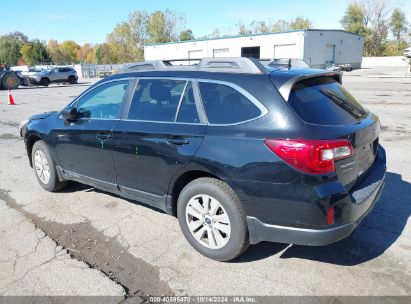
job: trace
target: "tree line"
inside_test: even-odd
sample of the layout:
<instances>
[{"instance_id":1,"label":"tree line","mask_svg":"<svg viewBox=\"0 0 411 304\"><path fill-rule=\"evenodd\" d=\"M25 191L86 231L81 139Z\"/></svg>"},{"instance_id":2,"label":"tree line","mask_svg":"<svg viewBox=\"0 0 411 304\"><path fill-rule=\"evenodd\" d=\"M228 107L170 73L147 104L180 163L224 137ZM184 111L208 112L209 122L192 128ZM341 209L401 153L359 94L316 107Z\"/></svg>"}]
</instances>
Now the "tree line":
<instances>
[{"instance_id":1,"label":"tree line","mask_svg":"<svg viewBox=\"0 0 411 304\"><path fill-rule=\"evenodd\" d=\"M411 37L411 30L405 14L400 8L391 8L389 0L360 0L349 4L341 21L342 27L347 31L355 33L364 37L364 56L386 56L401 55L404 48L407 47ZM388 39L390 32L392 37Z\"/></svg>"},{"instance_id":2,"label":"tree line","mask_svg":"<svg viewBox=\"0 0 411 304\"><path fill-rule=\"evenodd\" d=\"M56 40L42 41L35 39L30 39L22 33L16 32L0 36L0 63L5 63L11 65L64 64L85 63L100 64L134 62L144 60L144 45L155 43L161 43L179 41L187 41L195 39L216 38L234 35L256 34L313 28L313 21L300 16L290 20L255 20L246 25L241 21L234 25L234 29L229 28L228 32L222 34L217 27L210 35L195 37L191 29L186 28L186 17L177 11L166 9L148 13L142 10L138 10L131 12L126 20L117 24L107 36L105 42L98 44L87 43L80 45L70 39L60 43ZM401 55L402 51L407 45L411 37L408 21L404 12L398 8L392 8L389 0L358 0L348 5L340 22L344 30L364 36L364 56L373 56Z\"/></svg>"}]
</instances>

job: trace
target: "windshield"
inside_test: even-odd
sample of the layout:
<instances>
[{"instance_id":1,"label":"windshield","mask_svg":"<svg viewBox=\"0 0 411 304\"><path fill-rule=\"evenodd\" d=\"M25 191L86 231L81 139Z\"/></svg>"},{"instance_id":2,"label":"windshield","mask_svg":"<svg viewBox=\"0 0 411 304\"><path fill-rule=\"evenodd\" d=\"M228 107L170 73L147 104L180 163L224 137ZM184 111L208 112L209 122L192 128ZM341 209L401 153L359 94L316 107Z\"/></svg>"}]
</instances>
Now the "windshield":
<instances>
[{"instance_id":1,"label":"windshield","mask_svg":"<svg viewBox=\"0 0 411 304\"><path fill-rule=\"evenodd\" d=\"M303 80L295 84L291 92L288 103L301 119L309 123L328 125L340 125L356 123L367 115L367 111L358 103L352 95L333 78L323 76L321 77L316 77Z\"/></svg>"}]
</instances>

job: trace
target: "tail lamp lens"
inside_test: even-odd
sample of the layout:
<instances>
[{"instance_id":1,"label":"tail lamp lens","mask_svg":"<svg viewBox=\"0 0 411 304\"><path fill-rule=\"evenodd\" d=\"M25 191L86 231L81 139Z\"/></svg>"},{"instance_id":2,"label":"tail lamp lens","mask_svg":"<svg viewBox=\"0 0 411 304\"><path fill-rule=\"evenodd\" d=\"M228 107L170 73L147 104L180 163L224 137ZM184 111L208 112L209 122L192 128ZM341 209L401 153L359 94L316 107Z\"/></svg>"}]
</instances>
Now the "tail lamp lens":
<instances>
[{"instance_id":1,"label":"tail lamp lens","mask_svg":"<svg viewBox=\"0 0 411 304\"><path fill-rule=\"evenodd\" d=\"M353 148L351 144L348 140L294 140L272 139L266 139L265 144L269 149L288 164L303 172L311 174L322 174L335 172L334 162L337 160L349 157L353 155Z\"/></svg>"}]
</instances>

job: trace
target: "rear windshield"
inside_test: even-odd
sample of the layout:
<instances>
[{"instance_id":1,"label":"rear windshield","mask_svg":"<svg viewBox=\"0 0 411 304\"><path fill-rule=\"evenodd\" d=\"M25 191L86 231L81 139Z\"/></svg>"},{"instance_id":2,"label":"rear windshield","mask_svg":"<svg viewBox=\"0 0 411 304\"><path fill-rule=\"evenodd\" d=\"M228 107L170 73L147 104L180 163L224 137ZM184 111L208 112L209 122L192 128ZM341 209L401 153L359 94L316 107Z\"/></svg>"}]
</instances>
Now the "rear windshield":
<instances>
[{"instance_id":1,"label":"rear windshield","mask_svg":"<svg viewBox=\"0 0 411 304\"><path fill-rule=\"evenodd\" d=\"M355 98L334 79L329 77L317 77L305 79L299 82L294 85L289 98L288 103L301 119L309 123L327 125L340 125L356 123L366 116L367 112L355 99Z\"/></svg>"}]
</instances>

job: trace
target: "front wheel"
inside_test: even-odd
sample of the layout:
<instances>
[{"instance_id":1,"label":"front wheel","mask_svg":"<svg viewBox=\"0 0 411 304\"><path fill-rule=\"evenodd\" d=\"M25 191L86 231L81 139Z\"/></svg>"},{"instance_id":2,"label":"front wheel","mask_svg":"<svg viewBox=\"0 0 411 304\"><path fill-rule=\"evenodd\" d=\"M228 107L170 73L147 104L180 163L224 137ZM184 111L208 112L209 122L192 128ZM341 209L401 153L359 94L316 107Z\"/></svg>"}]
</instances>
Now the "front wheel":
<instances>
[{"instance_id":1,"label":"front wheel","mask_svg":"<svg viewBox=\"0 0 411 304\"><path fill-rule=\"evenodd\" d=\"M77 80L75 76L69 76L68 80L69 84L73 84L77 83Z\"/></svg>"},{"instance_id":2,"label":"front wheel","mask_svg":"<svg viewBox=\"0 0 411 304\"><path fill-rule=\"evenodd\" d=\"M249 240L248 231L245 214L239 199L232 189L224 182L220 180L212 178L199 178L186 185L179 196L177 206L177 213L180 226L184 235L193 248L205 256L218 261L229 261L241 255L249 246Z\"/></svg>"},{"instance_id":3,"label":"front wheel","mask_svg":"<svg viewBox=\"0 0 411 304\"><path fill-rule=\"evenodd\" d=\"M50 82L51 81L47 78L42 78L40 81L40 85L47 87L49 86Z\"/></svg>"},{"instance_id":4,"label":"front wheel","mask_svg":"<svg viewBox=\"0 0 411 304\"><path fill-rule=\"evenodd\" d=\"M40 185L46 190L52 192L56 192L62 189L67 185L67 181L60 181L58 177L55 165L48 148L45 142L40 140L33 145L32 152L32 160L33 168L35 172L37 179Z\"/></svg>"}]
</instances>

